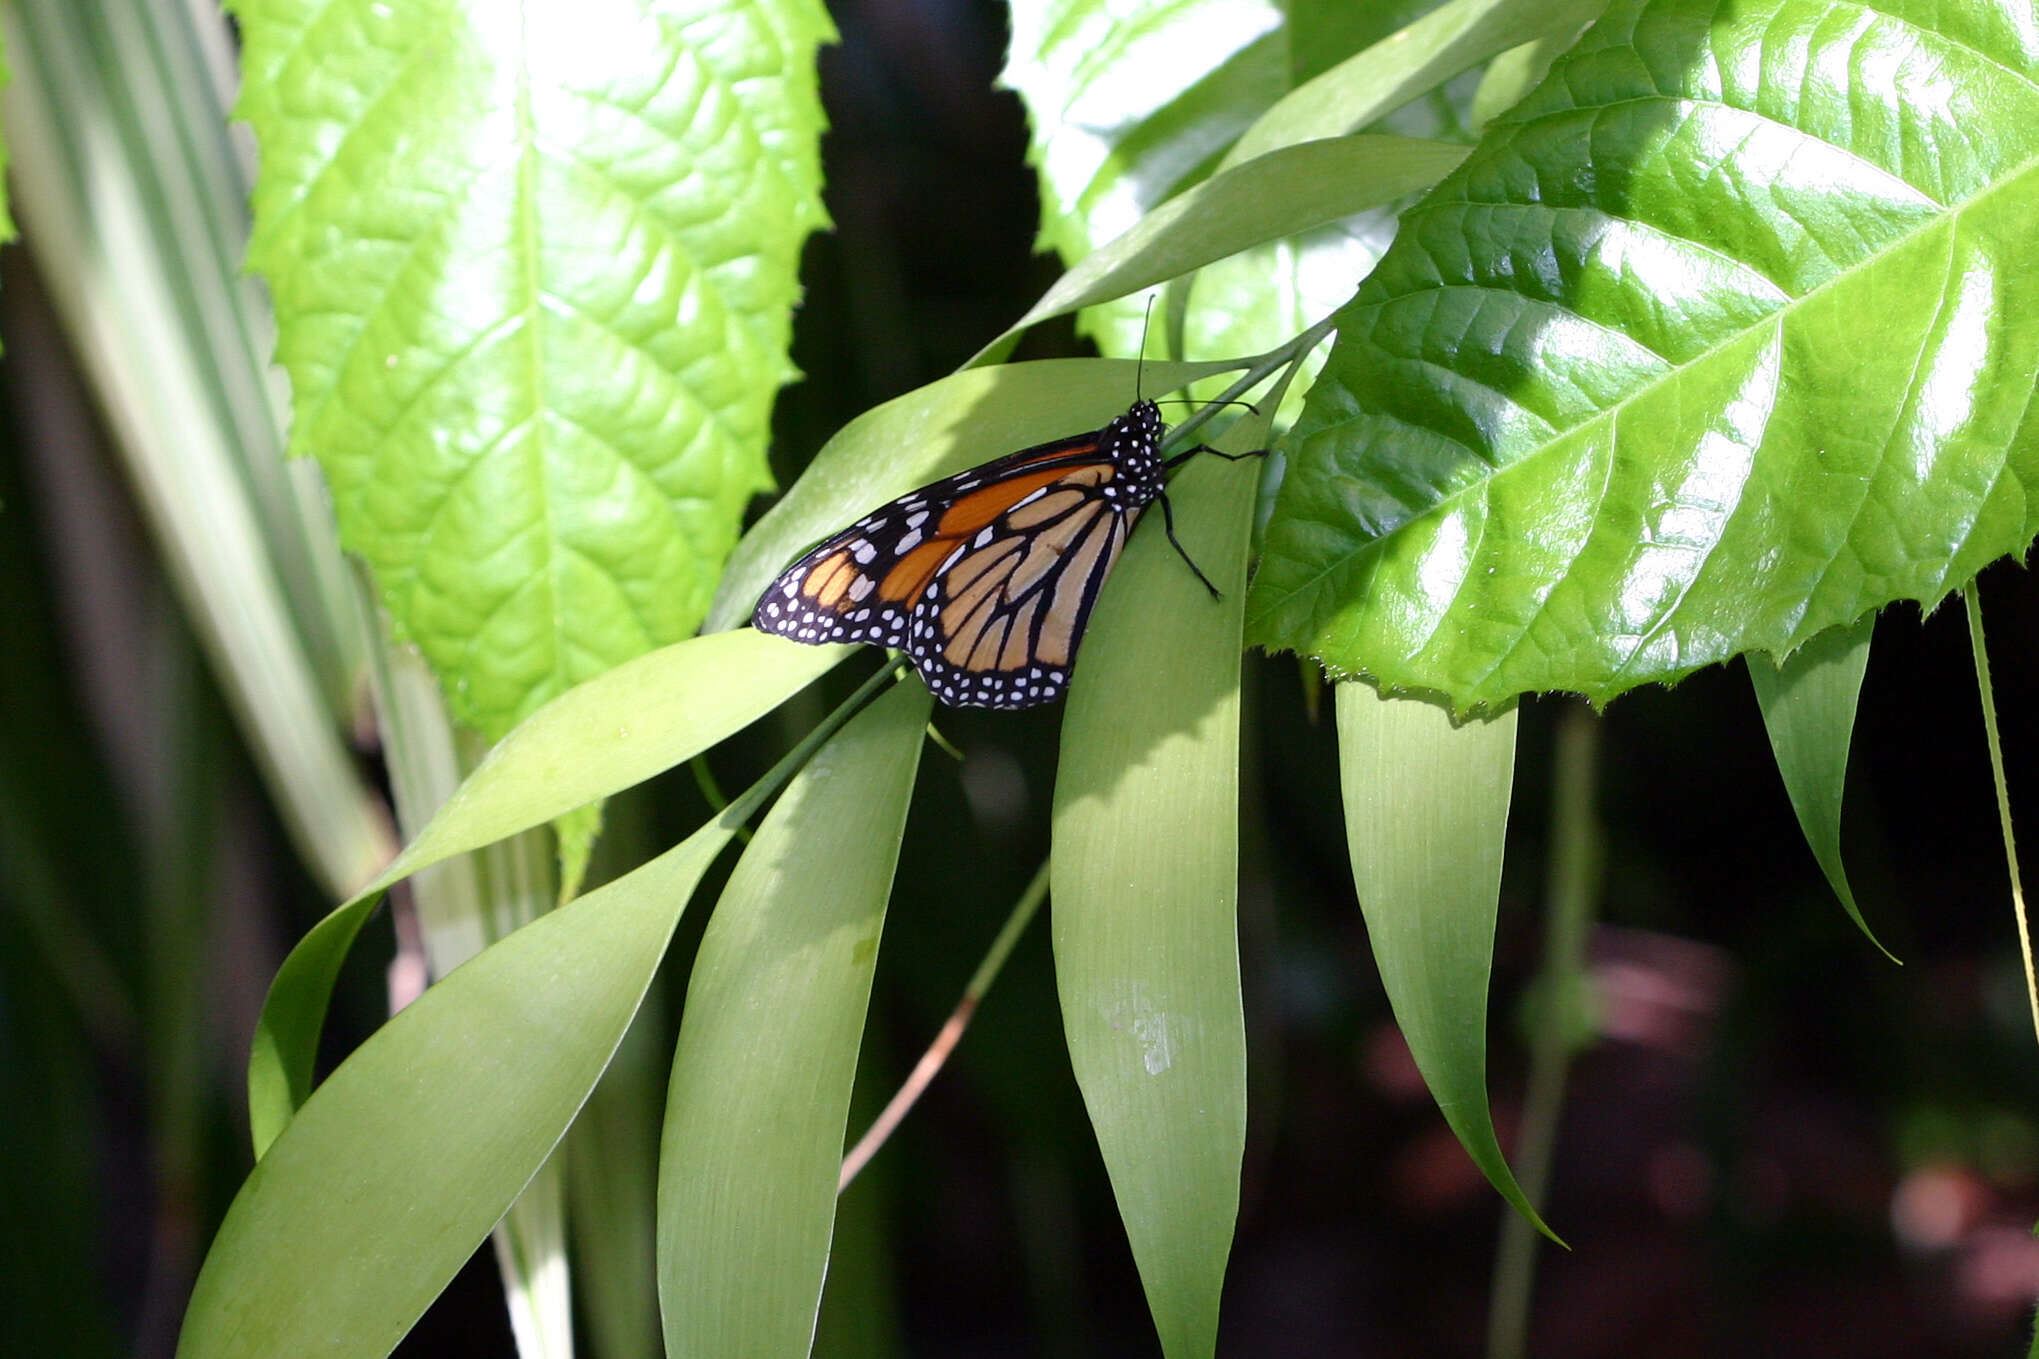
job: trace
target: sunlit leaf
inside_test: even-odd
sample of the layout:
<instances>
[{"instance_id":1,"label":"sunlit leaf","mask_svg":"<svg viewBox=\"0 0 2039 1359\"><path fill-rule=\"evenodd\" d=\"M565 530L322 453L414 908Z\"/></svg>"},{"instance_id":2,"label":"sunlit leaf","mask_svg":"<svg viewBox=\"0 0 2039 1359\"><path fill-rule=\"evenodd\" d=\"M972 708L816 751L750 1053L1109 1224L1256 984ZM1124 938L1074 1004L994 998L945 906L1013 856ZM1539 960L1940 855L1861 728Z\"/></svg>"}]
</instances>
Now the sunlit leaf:
<instances>
[{"instance_id":1,"label":"sunlit leaf","mask_svg":"<svg viewBox=\"0 0 2039 1359\"><path fill-rule=\"evenodd\" d=\"M1395 246L1339 318L1339 339L1297 431L1249 609L1249 638L1473 707L1529 691L1569 688L1598 700L1754 649L1780 654L1897 598L1934 602L1993 558L2023 551L2039 528L2039 457L2030 396L2039 361L2039 239L2027 228L2039 201L2039 57L2024 0L1841 11L1809 0L1758 0L1725 8L1686 0L1616 5L1432 195L1405 215Z\"/></svg>"},{"instance_id":2,"label":"sunlit leaf","mask_svg":"<svg viewBox=\"0 0 2039 1359\"><path fill-rule=\"evenodd\" d=\"M360 6L313 0L236 0L244 43L242 113L262 152L251 263L269 279L296 404L291 446L325 467L345 545L368 561L394 623L433 663L456 716L491 736L590 675L694 631L750 496L768 485L765 451L773 393L792 373L786 354L801 243L821 221L814 52L831 27L814 0L529 0L513 5L463 0Z\"/></svg>"},{"instance_id":3,"label":"sunlit leaf","mask_svg":"<svg viewBox=\"0 0 2039 1359\"><path fill-rule=\"evenodd\" d=\"M1209 1355L1215 1346L1220 1292L1237 1214L1245 1113L1245 1052L1237 948L1238 692L1242 591L1258 464L1203 456L1190 463L1171 485L1184 548L1225 594L1214 601L1171 546L1151 510L1130 542L1099 603L1068 700L1055 793L1051 920L1066 1039L1164 1349L1170 1356Z\"/></svg>"}]
</instances>

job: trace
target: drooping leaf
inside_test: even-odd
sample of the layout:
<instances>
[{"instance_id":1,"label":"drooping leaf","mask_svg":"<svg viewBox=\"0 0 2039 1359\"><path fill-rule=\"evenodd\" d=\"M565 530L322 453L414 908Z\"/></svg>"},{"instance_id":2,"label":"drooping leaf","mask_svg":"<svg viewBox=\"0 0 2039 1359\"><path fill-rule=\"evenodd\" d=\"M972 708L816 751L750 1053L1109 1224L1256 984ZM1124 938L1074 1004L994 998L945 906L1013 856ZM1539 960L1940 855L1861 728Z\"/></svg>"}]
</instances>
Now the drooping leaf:
<instances>
[{"instance_id":1,"label":"drooping leaf","mask_svg":"<svg viewBox=\"0 0 2039 1359\"><path fill-rule=\"evenodd\" d=\"M1364 682L1336 686L1341 785L1354 881L1384 986L1412 1056L1453 1132L1498 1191L1528 1219L1543 1225L1504 1160L1492 1123L1485 1086L1487 1001L1514 760L1516 709L1456 726L1441 707L1415 698L1386 698Z\"/></svg>"},{"instance_id":2,"label":"drooping leaf","mask_svg":"<svg viewBox=\"0 0 2039 1359\"><path fill-rule=\"evenodd\" d=\"M804 1355L811 1343L831 1244L846 1120L884 917L931 701L925 687L903 683L844 729L794 780L743 853L704 936L693 970L667 1097L659 1183L659 1294L668 1354Z\"/></svg>"},{"instance_id":3,"label":"drooping leaf","mask_svg":"<svg viewBox=\"0 0 2039 1359\"><path fill-rule=\"evenodd\" d=\"M1055 793L1051 922L1066 1040L1164 1350L1169 1356L1210 1355L1216 1340L1219 1298L1234 1229L1245 1128L1245 1050L1237 948L1238 694L1242 591L1258 467L1207 456L1191 461L1171 484L1183 545L1225 595L1213 601L1154 523L1142 521L1100 599L1068 700Z\"/></svg>"},{"instance_id":4,"label":"drooping leaf","mask_svg":"<svg viewBox=\"0 0 2039 1359\"><path fill-rule=\"evenodd\" d=\"M279 355L294 385L293 451L320 458L347 547L367 559L394 622L431 660L457 717L492 737L588 675L689 634L701 618L749 497L768 483L764 455L772 394L792 374L786 355L801 242L820 221L814 52L831 27L814 0L430 0L395 6L325 4L323 0L237 0L244 41L242 112L262 151L251 262L268 277L278 307Z\"/></svg>"},{"instance_id":5,"label":"drooping leaf","mask_svg":"<svg viewBox=\"0 0 2039 1359\"><path fill-rule=\"evenodd\" d=\"M2039 525L2033 381L2039 370L2039 240L2026 226L2039 202L2039 58L2024 0L1840 10L1807 0L1762 0L1726 7L1686 0L1647 0L1612 9L1434 193L1406 214L1395 246L1339 318L1340 338L1297 431L1249 609L1250 640L1314 655L1335 671L1447 695L1462 709L1533 690L1572 689L1598 700L1757 648L1779 654L1897 598L1934 602L1990 560L2026 549Z\"/></svg>"},{"instance_id":6,"label":"drooping leaf","mask_svg":"<svg viewBox=\"0 0 2039 1359\"><path fill-rule=\"evenodd\" d=\"M1747 656L1748 674L1761 710L1779 771L1808 844L1848 915L1872 942L1878 942L1860 912L1848 882L1840 844L1841 811L1858 698L1869 655L1873 618L1865 618L1852 627L1824 632L1781 663L1765 655Z\"/></svg>"},{"instance_id":7,"label":"drooping leaf","mask_svg":"<svg viewBox=\"0 0 2039 1359\"><path fill-rule=\"evenodd\" d=\"M665 942L701 875L741 822L727 812L658 859L515 932L435 984L367 1041L323 1083L257 1164L235 1198L195 1285L177 1351L181 1359L317 1354L366 1357L386 1355L479 1244L550 1154L620 1042L664 952Z\"/></svg>"},{"instance_id":8,"label":"drooping leaf","mask_svg":"<svg viewBox=\"0 0 2039 1359\"><path fill-rule=\"evenodd\" d=\"M332 985L356 935L389 885L421 868L544 823L686 760L768 711L849 653L847 647L804 647L745 631L680 642L595 677L535 713L499 744L377 881L315 925L287 956L270 988L254 1038L249 1071L250 1118L256 1156L262 1156L310 1091L314 1059Z\"/></svg>"}]
</instances>

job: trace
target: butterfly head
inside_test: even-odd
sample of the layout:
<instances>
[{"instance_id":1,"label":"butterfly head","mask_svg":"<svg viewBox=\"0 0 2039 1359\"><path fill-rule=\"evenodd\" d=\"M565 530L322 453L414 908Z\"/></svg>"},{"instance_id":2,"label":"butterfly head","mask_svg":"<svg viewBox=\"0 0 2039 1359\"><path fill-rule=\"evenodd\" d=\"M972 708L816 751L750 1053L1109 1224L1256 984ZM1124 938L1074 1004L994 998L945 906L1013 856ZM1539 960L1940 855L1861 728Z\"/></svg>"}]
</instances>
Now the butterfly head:
<instances>
[{"instance_id":1,"label":"butterfly head","mask_svg":"<svg viewBox=\"0 0 2039 1359\"><path fill-rule=\"evenodd\" d=\"M1158 457L1158 448L1165 430L1157 404L1150 399L1137 400L1124 414L1113 419L1105 429L1103 442L1108 451L1118 458Z\"/></svg>"}]
</instances>

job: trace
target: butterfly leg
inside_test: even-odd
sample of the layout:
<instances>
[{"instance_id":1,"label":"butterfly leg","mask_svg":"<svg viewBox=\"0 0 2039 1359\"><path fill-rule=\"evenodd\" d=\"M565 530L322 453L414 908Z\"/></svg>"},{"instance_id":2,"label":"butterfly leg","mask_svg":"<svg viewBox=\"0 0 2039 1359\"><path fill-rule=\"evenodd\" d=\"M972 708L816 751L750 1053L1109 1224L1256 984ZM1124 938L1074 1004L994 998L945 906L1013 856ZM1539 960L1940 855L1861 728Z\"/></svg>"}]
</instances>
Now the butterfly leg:
<instances>
[{"instance_id":1,"label":"butterfly leg","mask_svg":"<svg viewBox=\"0 0 2039 1359\"><path fill-rule=\"evenodd\" d=\"M1177 538L1173 522L1171 504L1165 492L1158 496L1163 512L1166 535L1172 545L1192 571L1205 586L1215 600L1221 597L1220 591L1200 569Z\"/></svg>"},{"instance_id":2,"label":"butterfly leg","mask_svg":"<svg viewBox=\"0 0 2039 1359\"><path fill-rule=\"evenodd\" d=\"M1271 450L1265 448L1236 454L1222 452L1208 445L1199 445L1164 460L1163 468L1173 468L1193 456L1207 453L1228 461L1236 461L1266 456Z\"/></svg>"}]
</instances>

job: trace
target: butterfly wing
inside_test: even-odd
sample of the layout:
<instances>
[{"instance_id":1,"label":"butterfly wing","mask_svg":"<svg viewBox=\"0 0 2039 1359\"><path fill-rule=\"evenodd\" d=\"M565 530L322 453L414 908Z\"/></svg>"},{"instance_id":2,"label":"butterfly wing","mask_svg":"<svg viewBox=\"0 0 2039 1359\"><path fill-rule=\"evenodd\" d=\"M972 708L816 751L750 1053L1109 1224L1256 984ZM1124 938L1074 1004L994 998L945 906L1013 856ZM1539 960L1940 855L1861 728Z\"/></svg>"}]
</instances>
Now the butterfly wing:
<instances>
[{"instance_id":1,"label":"butterfly wing","mask_svg":"<svg viewBox=\"0 0 2039 1359\"><path fill-rule=\"evenodd\" d=\"M991 523L1006 507L1068 471L1097 463L1100 430L1018 451L923 487L879 508L816 545L779 575L761 596L752 619L754 628L805 643L853 642L903 649L907 644L912 613L943 561Z\"/></svg>"},{"instance_id":2,"label":"butterfly wing","mask_svg":"<svg viewBox=\"0 0 2039 1359\"><path fill-rule=\"evenodd\" d=\"M1031 493L942 564L914 609L905 650L934 694L948 705L1023 708L1054 700L1063 693L1093 606L1143 507L1116 504L1099 493L1113 473L1108 465L1071 470L1039 494Z\"/></svg>"},{"instance_id":3,"label":"butterfly wing","mask_svg":"<svg viewBox=\"0 0 2039 1359\"><path fill-rule=\"evenodd\" d=\"M890 503L815 546L778 577L762 596L752 618L756 628L807 643L854 642L904 649L937 697L949 705L1023 708L1061 695L1098 593L1145 506L1160 495L1165 467L1156 450L1162 426L1154 404L1143 400L1101 429L1016 452L922 488Z\"/></svg>"}]
</instances>

